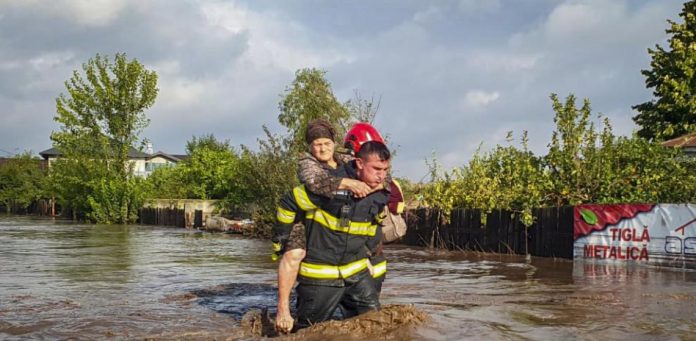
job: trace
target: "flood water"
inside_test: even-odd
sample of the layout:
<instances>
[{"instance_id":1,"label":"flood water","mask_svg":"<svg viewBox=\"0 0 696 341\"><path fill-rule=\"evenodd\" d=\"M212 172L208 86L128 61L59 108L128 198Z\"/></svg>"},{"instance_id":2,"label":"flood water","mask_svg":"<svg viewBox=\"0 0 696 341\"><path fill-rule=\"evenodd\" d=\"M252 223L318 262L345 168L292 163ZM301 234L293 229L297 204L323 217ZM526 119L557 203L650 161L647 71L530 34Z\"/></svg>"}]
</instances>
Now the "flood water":
<instances>
[{"instance_id":1,"label":"flood water","mask_svg":"<svg viewBox=\"0 0 696 341\"><path fill-rule=\"evenodd\" d=\"M166 227L79 225L71 222L37 218L0 216L0 339L85 339L234 339L239 337L239 318L251 308L275 307L275 265L270 259L268 242L234 235L206 233ZM526 261L524 257L456 252L439 252L404 246L388 246L385 251L389 260L389 270L382 294L382 303L412 304L431 315L432 322L413 330L410 335L413 340L510 339L620 339L643 340L666 339L696 339L696 272L625 266L615 266L539 258Z\"/></svg>"}]
</instances>

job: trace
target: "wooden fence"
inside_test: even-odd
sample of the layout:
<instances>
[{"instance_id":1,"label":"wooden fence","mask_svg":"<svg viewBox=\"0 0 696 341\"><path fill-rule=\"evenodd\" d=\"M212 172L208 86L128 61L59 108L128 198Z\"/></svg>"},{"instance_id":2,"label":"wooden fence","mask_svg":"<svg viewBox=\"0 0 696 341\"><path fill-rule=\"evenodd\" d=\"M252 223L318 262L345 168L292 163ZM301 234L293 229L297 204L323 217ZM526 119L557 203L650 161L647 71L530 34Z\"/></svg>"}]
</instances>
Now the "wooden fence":
<instances>
[{"instance_id":1,"label":"wooden fence","mask_svg":"<svg viewBox=\"0 0 696 341\"><path fill-rule=\"evenodd\" d=\"M8 211L8 207L0 203L0 213L6 213L26 215L32 215L47 216L52 215L52 211L51 206L52 201L45 199L40 199L33 202L27 207L16 207L10 206Z\"/></svg>"},{"instance_id":2,"label":"wooden fence","mask_svg":"<svg viewBox=\"0 0 696 341\"><path fill-rule=\"evenodd\" d=\"M409 211L407 215L409 229L403 240L403 244L418 246L429 246L437 248L471 250L489 252L523 254L529 253L534 256L568 258L573 258L573 207L568 206L559 208L546 208L534 210L535 223L527 229L522 225L515 213L509 211L497 210L487 215L485 226L481 222L482 211L470 209L457 209L452 211L450 222L446 224L438 223L442 221L438 210L421 209Z\"/></svg>"}]
</instances>

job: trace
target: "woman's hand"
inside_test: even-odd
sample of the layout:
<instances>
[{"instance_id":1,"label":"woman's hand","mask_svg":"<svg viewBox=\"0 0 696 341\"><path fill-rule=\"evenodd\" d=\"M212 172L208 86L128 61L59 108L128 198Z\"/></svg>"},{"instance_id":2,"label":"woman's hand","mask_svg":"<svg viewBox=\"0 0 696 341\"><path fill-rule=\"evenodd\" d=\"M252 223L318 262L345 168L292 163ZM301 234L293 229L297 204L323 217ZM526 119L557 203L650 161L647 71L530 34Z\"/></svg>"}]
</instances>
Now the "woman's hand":
<instances>
[{"instance_id":1,"label":"woman's hand","mask_svg":"<svg viewBox=\"0 0 696 341\"><path fill-rule=\"evenodd\" d=\"M371 193L373 189L363 182L358 180L347 178L343 178L339 187L339 188L344 189L350 190L356 198L361 198L365 197Z\"/></svg>"}]
</instances>

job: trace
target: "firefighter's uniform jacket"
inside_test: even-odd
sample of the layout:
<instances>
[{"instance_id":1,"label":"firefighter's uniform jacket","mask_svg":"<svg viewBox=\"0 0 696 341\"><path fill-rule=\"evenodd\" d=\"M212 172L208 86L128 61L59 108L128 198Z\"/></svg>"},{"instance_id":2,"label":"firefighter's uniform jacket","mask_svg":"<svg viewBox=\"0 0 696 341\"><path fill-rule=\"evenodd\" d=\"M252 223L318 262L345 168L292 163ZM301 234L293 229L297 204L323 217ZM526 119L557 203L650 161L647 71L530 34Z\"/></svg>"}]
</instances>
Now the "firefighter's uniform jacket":
<instances>
[{"instance_id":1,"label":"firefighter's uniform jacket","mask_svg":"<svg viewBox=\"0 0 696 341\"><path fill-rule=\"evenodd\" d=\"M331 199L308 192L303 185L295 188L281 199L277 212L277 224L274 228L272 240L276 251L281 251L283 243L287 238L294 223L303 219L306 231L306 256L300 265L298 280L302 283L310 283L319 285L342 286L345 279L367 269L370 255L375 251L382 238L380 223L384 217L383 208L388 203L389 192L384 190L375 192L362 199L356 199L348 192L342 195L336 195ZM384 268L386 272L386 263L379 265Z\"/></svg>"}]
</instances>

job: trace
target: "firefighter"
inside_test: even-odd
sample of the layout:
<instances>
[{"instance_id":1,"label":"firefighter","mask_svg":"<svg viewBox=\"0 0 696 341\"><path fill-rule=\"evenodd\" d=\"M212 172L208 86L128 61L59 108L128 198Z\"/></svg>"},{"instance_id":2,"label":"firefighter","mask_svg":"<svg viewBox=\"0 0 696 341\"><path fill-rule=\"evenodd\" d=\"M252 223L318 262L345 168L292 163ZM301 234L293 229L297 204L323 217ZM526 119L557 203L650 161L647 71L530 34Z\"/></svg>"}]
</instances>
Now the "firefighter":
<instances>
[{"instance_id":1,"label":"firefighter","mask_svg":"<svg viewBox=\"0 0 696 341\"><path fill-rule=\"evenodd\" d=\"M307 192L304 186L300 186L284 197L278 210L279 225L274 230L273 243L279 248L288 236L296 217L305 214L306 256L300 265L298 293L298 319L296 327L300 328L329 319L340 303L348 317L379 308L378 296L373 279L369 272L370 264L368 257L376 251L381 239L381 229L378 224L383 215L383 210L389 198L389 191L379 190L362 199L355 198L349 193L335 196L331 199ZM355 162L355 168L342 167L345 176L363 181L373 189L383 183L389 165L390 153L383 143L372 141L361 144ZM279 272L284 268L281 260Z\"/></svg>"},{"instance_id":2,"label":"firefighter","mask_svg":"<svg viewBox=\"0 0 696 341\"><path fill-rule=\"evenodd\" d=\"M354 156L360 152L362 145L368 142L376 142L386 144L380 133L370 124L363 122L355 123L347 133L344 140L344 145ZM387 267L387 261L382 251L383 245L383 239L375 247L369 250L371 271L375 284L378 296L381 292L382 285L386 277ZM395 180L389 178L386 182L386 188L389 193L388 205L385 207L385 211L383 217L387 217L388 214L394 214L399 215L403 210L403 195L400 187ZM389 221L382 218L383 223Z\"/></svg>"},{"instance_id":3,"label":"firefighter","mask_svg":"<svg viewBox=\"0 0 696 341\"><path fill-rule=\"evenodd\" d=\"M371 188L363 182L356 179L337 176L336 169L353 160L353 155L347 154L335 153L335 130L330 123L322 119L316 119L309 123L305 132L305 140L308 145L309 152L303 154L299 160L298 177L301 183L305 185L308 191L332 199L337 190L350 190L355 197L361 198L382 187ZM296 280L299 269L300 263L305 257L306 239L304 226L301 220L293 226L288 238L284 245L277 244L273 258L278 259L281 253L280 249L284 249L278 271L278 299L276 319L276 329L284 332L291 331L294 321L290 313L289 300L291 292Z\"/></svg>"}]
</instances>

